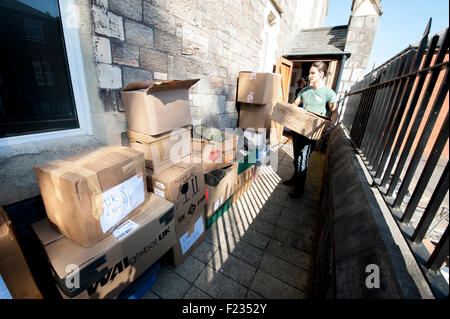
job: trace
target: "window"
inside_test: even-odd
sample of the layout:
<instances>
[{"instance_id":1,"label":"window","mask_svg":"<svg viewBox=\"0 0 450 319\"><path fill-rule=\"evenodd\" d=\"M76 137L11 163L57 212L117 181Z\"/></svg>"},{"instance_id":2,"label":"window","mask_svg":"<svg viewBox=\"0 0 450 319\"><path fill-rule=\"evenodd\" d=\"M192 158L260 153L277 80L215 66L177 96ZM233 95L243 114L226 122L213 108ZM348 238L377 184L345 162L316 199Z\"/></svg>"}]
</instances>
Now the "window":
<instances>
[{"instance_id":1,"label":"window","mask_svg":"<svg viewBox=\"0 0 450 319\"><path fill-rule=\"evenodd\" d=\"M34 41L42 43L45 43L44 35L42 25L42 23L38 21L28 20L30 19L23 19L24 23L26 36L27 40Z\"/></svg>"},{"instance_id":2,"label":"window","mask_svg":"<svg viewBox=\"0 0 450 319\"><path fill-rule=\"evenodd\" d=\"M57 0L36 1L28 0L1 0L0 5L0 139L15 136L80 128L66 53L60 13Z\"/></svg>"},{"instance_id":3,"label":"window","mask_svg":"<svg viewBox=\"0 0 450 319\"><path fill-rule=\"evenodd\" d=\"M50 70L50 66L48 62L46 61L34 60L33 63L33 67L37 85L44 86L53 86L53 79Z\"/></svg>"}]
</instances>

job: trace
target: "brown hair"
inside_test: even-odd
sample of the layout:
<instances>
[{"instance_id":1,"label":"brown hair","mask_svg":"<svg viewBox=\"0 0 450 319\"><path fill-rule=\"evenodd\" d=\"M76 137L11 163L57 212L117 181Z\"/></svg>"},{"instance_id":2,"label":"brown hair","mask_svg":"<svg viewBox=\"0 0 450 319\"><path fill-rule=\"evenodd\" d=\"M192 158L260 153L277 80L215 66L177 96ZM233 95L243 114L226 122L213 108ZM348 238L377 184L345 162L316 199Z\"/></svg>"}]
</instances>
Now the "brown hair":
<instances>
[{"instance_id":1,"label":"brown hair","mask_svg":"<svg viewBox=\"0 0 450 319\"><path fill-rule=\"evenodd\" d=\"M331 74L328 71L328 69L327 64L321 61L316 61L318 62L314 62L311 67L316 67L319 71L324 73L324 76L328 76Z\"/></svg>"}]
</instances>

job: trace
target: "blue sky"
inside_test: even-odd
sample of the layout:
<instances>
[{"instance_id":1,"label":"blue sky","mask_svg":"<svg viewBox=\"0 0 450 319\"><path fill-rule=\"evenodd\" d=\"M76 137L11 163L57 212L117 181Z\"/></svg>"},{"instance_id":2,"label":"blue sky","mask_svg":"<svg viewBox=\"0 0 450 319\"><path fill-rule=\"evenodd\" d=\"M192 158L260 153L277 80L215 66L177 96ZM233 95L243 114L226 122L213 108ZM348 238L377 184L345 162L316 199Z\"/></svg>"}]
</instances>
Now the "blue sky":
<instances>
[{"instance_id":1,"label":"blue sky","mask_svg":"<svg viewBox=\"0 0 450 319\"><path fill-rule=\"evenodd\" d=\"M444 29L449 27L449 5L448 0L382 0L381 3L383 13L380 19L367 68L368 73L375 63L375 67L382 64L391 57L398 53L409 45L420 41L430 17L432 18L432 22L430 36L431 36ZM325 21L324 26L346 25L349 19L352 0L329 0L328 14Z\"/></svg>"}]
</instances>

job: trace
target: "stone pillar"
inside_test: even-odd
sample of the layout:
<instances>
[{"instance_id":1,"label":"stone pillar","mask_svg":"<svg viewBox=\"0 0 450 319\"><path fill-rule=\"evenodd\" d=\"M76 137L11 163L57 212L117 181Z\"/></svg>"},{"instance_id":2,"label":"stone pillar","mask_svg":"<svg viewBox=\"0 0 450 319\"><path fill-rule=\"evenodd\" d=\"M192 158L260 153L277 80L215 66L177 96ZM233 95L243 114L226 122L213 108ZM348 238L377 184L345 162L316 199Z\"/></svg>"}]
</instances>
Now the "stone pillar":
<instances>
[{"instance_id":1,"label":"stone pillar","mask_svg":"<svg viewBox=\"0 0 450 319\"><path fill-rule=\"evenodd\" d=\"M337 94L343 96L346 90L350 90L351 86L362 79L366 73L366 69L378 25L379 19L382 13L381 5L378 0L354 0L352 6L352 12L349 21L345 48L344 52L350 52L351 56L347 61L344 68L339 89Z\"/></svg>"}]
</instances>

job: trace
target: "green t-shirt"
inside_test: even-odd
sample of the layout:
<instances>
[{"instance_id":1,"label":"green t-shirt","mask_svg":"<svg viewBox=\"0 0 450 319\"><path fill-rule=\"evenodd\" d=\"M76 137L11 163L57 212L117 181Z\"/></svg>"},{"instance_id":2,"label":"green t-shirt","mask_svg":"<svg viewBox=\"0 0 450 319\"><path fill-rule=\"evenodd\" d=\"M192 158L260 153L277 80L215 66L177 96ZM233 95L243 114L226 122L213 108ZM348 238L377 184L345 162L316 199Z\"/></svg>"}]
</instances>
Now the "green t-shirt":
<instances>
[{"instance_id":1,"label":"green t-shirt","mask_svg":"<svg viewBox=\"0 0 450 319\"><path fill-rule=\"evenodd\" d=\"M303 103L303 107L307 110L318 114L326 116L328 111L327 104L335 103L337 101L337 97L334 91L329 88L325 86L318 89L314 89L311 85L302 89L298 94Z\"/></svg>"}]
</instances>

